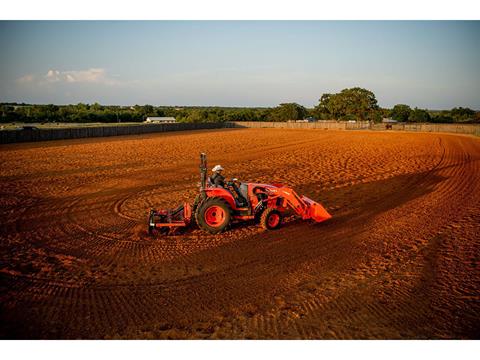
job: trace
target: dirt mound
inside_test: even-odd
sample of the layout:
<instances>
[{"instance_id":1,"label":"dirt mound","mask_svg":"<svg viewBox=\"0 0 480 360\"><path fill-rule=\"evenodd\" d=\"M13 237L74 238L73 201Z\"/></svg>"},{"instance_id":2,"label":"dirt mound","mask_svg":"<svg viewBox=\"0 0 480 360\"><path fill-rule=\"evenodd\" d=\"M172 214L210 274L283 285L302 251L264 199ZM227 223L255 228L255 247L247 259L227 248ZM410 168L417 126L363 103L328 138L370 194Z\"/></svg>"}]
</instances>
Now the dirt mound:
<instances>
[{"instance_id":1,"label":"dirt mound","mask_svg":"<svg viewBox=\"0 0 480 360\"><path fill-rule=\"evenodd\" d=\"M480 141L473 138L448 135L261 129L240 129L8 145L0 146L0 216L1 338L300 338L304 339L345 338L478 338L480 311L479 257L480 251ZM171 207L196 196L198 178L198 153L207 151L211 165L219 163L226 168L227 176L255 182L281 181L324 205L334 217L331 221L314 225L289 218L283 229L271 233L253 225L236 227L223 235L209 235L195 229L178 236L152 238L145 233L149 208Z\"/></svg>"}]
</instances>

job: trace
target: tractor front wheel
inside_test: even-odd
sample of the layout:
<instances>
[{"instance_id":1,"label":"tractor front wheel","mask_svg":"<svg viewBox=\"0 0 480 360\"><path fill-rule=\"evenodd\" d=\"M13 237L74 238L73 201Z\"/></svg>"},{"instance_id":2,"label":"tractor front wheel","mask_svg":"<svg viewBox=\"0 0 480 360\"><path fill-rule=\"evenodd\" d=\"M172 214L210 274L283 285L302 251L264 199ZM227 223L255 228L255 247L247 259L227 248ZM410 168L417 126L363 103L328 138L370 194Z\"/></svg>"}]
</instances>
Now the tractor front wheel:
<instances>
[{"instance_id":1,"label":"tractor front wheel","mask_svg":"<svg viewBox=\"0 0 480 360\"><path fill-rule=\"evenodd\" d=\"M197 209L196 218L197 223L200 228L212 234L222 233L229 226L232 216L232 211L230 206L224 199L216 197L207 198L207 199L201 203Z\"/></svg>"},{"instance_id":2,"label":"tractor front wheel","mask_svg":"<svg viewBox=\"0 0 480 360\"><path fill-rule=\"evenodd\" d=\"M263 228L268 230L272 230L277 229L281 226L282 222L282 215L278 210L271 208L267 208L262 214L260 219L260 223Z\"/></svg>"}]
</instances>

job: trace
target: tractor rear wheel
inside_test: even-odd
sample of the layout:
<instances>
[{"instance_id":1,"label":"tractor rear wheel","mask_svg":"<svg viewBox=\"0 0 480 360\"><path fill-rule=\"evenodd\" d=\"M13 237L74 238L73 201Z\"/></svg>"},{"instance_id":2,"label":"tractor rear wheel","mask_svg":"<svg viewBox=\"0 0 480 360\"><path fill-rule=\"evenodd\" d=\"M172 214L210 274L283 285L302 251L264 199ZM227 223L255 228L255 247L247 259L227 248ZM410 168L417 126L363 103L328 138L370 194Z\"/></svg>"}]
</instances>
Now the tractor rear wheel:
<instances>
[{"instance_id":1,"label":"tractor rear wheel","mask_svg":"<svg viewBox=\"0 0 480 360\"><path fill-rule=\"evenodd\" d=\"M277 229L281 226L282 222L282 215L278 210L271 208L267 208L262 214L260 219L260 223L263 228L268 230L272 230Z\"/></svg>"},{"instance_id":2,"label":"tractor rear wheel","mask_svg":"<svg viewBox=\"0 0 480 360\"><path fill-rule=\"evenodd\" d=\"M213 234L221 233L229 226L232 216L232 210L229 204L224 199L217 197L211 197L213 198L208 198L201 203L197 209L196 216L196 220L199 227L203 230Z\"/></svg>"}]
</instances>

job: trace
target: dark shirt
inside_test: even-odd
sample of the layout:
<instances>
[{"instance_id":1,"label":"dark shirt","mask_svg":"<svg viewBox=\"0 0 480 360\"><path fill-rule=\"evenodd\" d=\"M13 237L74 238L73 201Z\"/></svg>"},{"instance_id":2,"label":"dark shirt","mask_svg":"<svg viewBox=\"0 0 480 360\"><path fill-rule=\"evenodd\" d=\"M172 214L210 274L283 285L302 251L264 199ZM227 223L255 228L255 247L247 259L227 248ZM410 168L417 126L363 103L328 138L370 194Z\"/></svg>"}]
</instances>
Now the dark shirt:
<instances>
[{"instance_id":1,"label":"dark shirt","mask_svg":"<svg viewBox=\"0 0 480 360\"><path fill-rule=\"evenodd\" d=\"M225 177L218 173L214 173L211 177L212 182L215 187L225 187Z\"/></svg>"}]
</instances>

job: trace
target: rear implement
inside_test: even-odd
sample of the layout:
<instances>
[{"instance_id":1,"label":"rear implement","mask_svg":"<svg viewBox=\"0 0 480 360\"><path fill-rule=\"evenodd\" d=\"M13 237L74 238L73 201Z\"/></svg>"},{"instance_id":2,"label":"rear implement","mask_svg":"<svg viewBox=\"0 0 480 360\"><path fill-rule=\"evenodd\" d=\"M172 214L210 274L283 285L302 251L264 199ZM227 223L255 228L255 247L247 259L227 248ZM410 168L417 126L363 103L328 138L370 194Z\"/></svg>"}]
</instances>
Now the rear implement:
<instances>
[{"instance_id":1,"label":"rear implement","mask_svg":"<svg viewBox=\"0 0 480 360\"><path fill-rule=\"evenodd\" d=\"M158 230L162 234L173 234L181 228L185 228L189 226L191 221L192 214L191 207L189 203L185 203L175 209L157 210L152 209L150 212L148 232L152 234L154 230Z\"/></svg>"}]
</instances>

